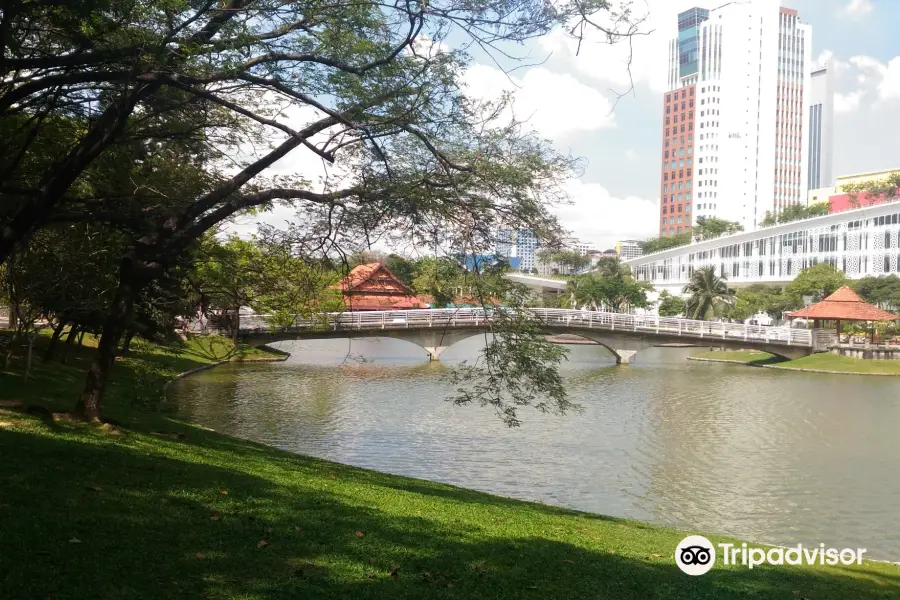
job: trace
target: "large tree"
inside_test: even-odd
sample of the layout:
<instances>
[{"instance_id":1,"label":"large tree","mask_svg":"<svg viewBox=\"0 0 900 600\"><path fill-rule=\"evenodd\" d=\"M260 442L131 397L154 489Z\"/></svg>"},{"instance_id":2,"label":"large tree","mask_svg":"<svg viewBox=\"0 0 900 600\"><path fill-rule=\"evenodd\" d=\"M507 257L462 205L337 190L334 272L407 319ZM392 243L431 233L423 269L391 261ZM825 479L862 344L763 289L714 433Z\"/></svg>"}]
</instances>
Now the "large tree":
<instances>
[{"instance_id":1,"label":"large tree","mask_svg":"<svg viewBox=\"0 0 900 600\"><path fill-rule=\"evenodd\" d=\"M560 234L546 206L566 199L561 184L577 165L514 122L507 122L509 98L486 104L465 96L460 82L470 59L469 49L510 61L510 46L559 28L577 38L588 28L600 28L611 43L634 32L630 11L612 12L606 0L573 1L549 4L534 0L504 0L326 4L272 0L145 0L92 0L84 3L30 2L4 10L0 27L0 113L15 147L0 154L4 211L0 215L0 261L47 220L104 219L136 232L119 265L119 281L80 403L86 415L95 420L120 340L131 324L140 292L162 276L207 229L246 210L287 201L295 206L307 235L292 248L300 256L359 250L379 239L474 251L486 249L491 231L501 227L530 229L545 238ZM299 154L332 165L326 181L309 181L300 172L282 176L269 168ZM43 150L51 136L65 141L61 151L45 155ZM134 174L151 183L158 176L169 194L156 185L128 184ZM116 165L113 177L98 164ZM136 175L120 166L133 163Z\"/></svg>"},{"instance_id":2,"label":"large tree","mask_svg":"<svg viewBox=\"0 0 900 600\"><path fill-rule=\"evenodd\" d=\"M726 277L716 275L714 266L708 266L694 271L691 276L690 281L683 289L683 293L689 295L685 303L685 316L690 319L707 320L723 316L729 307L734 304L734 300L727 286Z\"/></svg>"},{"instance_id":3,"label":"large tree","mask_svg":"<svg viewBox=\"0 0 900 600\"><path fill-rule=\"evenodd\" d=\"M849 279L843 271L828 263L821 263L804 269L786 286L785 291L798 301L803 297L810 297L816 302L833 293L841 287L849 284Z\"/></svg>"}]
</instances>

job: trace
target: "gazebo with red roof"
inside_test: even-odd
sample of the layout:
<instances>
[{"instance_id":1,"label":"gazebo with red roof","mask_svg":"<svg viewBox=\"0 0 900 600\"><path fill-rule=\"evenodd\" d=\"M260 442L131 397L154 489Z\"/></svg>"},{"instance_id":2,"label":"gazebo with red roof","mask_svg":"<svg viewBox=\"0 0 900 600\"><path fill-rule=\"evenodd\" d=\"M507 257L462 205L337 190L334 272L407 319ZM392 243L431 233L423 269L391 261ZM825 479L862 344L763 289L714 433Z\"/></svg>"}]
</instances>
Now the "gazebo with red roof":
<instances>
[{"instance_id":1,"label":"gazebo with red roof","mask_svg":"<svg viewBox=\"0 0 900 600\"><path fill-rule=\"evenodd\" d=\"M818 322L824 320L831 320L836 321L836 330L839 338L841 330L841 321L887 321L898 320L897 316L878 307L865 302L849 287L843 286L820 302L791 313L789 319L801 318L814 319L814 327L818 327Z\"/></svg>"},{"instance_id":2,"label":"gazebo with red roof","mask_svg":"<svg viewBox=\"0 0 900 600\"><path fill-rule=\"evenodd\" d=\"M414 291L393 274L387 267L380 262L357 265L333 289L341 289L346 307L352 311L371 311L421 309L428 308L427 303L415 295Z\"/></svg>"}]
</instances>

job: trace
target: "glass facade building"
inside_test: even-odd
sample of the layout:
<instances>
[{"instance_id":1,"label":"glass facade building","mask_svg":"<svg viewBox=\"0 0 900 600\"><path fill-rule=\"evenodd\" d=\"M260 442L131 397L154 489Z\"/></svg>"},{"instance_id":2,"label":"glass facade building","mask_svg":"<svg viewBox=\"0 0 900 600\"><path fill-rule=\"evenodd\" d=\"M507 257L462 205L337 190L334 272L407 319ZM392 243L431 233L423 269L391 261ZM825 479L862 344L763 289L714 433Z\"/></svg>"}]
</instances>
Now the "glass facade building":
<instances>
[{"instance_id":1,"label":"glass facade building","mask_svg":"<svg viewBox=\"0 0 900 600\"><path fill-rule=\"evenodd\" d=\"M709 19L709 10L695 7L678 15L678 43L679 65L679 74L681 78L697 73L699 65L700 37L700 24Z\"/></svg>"}]
</instances>

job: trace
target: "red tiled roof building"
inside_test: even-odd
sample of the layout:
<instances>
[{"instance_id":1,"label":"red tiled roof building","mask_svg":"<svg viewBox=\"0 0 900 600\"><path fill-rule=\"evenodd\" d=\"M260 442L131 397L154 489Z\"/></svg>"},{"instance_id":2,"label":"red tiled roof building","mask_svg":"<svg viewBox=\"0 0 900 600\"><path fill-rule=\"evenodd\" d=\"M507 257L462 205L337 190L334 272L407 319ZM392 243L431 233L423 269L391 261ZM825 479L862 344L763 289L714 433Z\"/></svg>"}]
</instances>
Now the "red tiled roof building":
<instances>
[{"instance_id":1,"label":"red tiled roof building","mask_svg":"<svg viewBox=\"0 0 900 600\"><path fill-rule=\"evenodd\" d=\"M348 311L360 311L403 310L428 308L427 302L415 295L414 291L393 274L388 268L381 263L369 263L356 266L339 284L333 287L342 291L344 303Z\"/></svg>"},{"instance_id":2,"label":"red tiled roof building","mask_svg":"<svg viewBox=\"0 0 900 600\"><path fill-rule=\"evenodd\" d=\"M844 286L818 303L791 313L790 318L799 318L825 320L872 321L880 321L897 320L897 316L865 302L849 287Z\"/></svg>"},{"instance_id":3,"label":"red tiled roof building","mask_svg":"<svg viewBox=\"0 0 900 600\"><path fill-rule=\"evenodd\" d=\"M838 340L840 337L842 321L860 321L869 322L898 320L897 316L865 302L849 287L843 286L820 302L793 312L789 315L790 319L801 318L814 320L814 325L818 327L820 321L835 321ZM871 334L873 340L875 332L873 327Z\"/></svg>"}]
</instances>

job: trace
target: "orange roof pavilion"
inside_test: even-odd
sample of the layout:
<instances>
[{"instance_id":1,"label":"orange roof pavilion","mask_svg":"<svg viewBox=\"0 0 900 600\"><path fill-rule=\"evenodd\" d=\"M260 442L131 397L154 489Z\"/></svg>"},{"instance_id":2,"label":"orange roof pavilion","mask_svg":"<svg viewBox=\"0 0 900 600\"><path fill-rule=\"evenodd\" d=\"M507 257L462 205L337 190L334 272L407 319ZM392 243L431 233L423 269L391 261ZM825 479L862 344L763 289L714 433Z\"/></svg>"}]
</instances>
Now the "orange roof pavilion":
<instances>
[{"instance_id":1,"label":"orange roof pavilion","mask_svg":"<svg viewBox=\"0 0 900 600\"><path fill-rule=\"evenodd\" d=\"M824 320L871 321L881 321L898 320L897 316L865 302L849 287L844 286L818 303L791 313L790 318L800 318Z\"/></svg>"},{"instance_id":2,"label":"orange roof pavilion","mask_svg":"<svg viewBox=\"0 0 900 600\"><path fill-rule=\"evenodd\" d=\"M415 295L414 291L406 285L381 263L369 263L356 266L336 285L331 289L341 289L346 308L351 311L371 311L421 309L428 308L427 303L421 298Z\"/></svg>"},{"instance_id":3,"label":"orange roof pavilion","mask_svg":"<svg viewBox=\"0 0 900 600\"><path fill-rule=\"evenodd\" d=\"M820 302L799 310L790 313L789 319L801 318L813 319L818 327L818 321L825 320L831 320L836 321L836 331L840 342L841 321L887 321L898 320L897 316L878 307L865 302L849 287L843 286ZM875 332L873 327L871 334L873 341Z\"/></svg>"}]
</instances>

